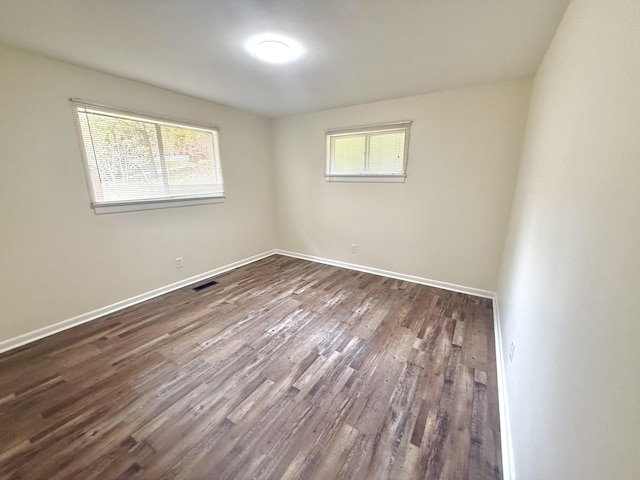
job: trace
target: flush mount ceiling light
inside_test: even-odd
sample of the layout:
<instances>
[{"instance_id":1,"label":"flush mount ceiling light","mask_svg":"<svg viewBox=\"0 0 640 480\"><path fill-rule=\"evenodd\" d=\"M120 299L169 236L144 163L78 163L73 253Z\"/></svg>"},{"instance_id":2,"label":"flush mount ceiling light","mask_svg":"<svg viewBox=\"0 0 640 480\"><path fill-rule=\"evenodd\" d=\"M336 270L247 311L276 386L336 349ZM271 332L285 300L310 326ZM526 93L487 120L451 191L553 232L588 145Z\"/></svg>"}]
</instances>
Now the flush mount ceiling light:
<instances>
[{"instance_id":1,"label":"flush mount ceiling light","mask_svg":"<svg viewBox=\"0 0 640 480\"><path fill-rule=\"evenodd\" d=\"M254 53L257 58L270 63L285 63L291 60L292 55L291 48L283 42L272 40L264 40L255 46Z\"/></svg>"},{"instance_id":2,"label":"flush mount ceiling light","mask_svg":"<svg viewBox=\"0 0 640 480\"><path fill-rule=\"evenodd\" d=\"M301 48L295 41L280 36L268 35L260 35L249 40L246 45L247 50L253 54L256 58L269 63L279 64L291 62L299 57L303 53Z\"/></svg>"}]
</instances>

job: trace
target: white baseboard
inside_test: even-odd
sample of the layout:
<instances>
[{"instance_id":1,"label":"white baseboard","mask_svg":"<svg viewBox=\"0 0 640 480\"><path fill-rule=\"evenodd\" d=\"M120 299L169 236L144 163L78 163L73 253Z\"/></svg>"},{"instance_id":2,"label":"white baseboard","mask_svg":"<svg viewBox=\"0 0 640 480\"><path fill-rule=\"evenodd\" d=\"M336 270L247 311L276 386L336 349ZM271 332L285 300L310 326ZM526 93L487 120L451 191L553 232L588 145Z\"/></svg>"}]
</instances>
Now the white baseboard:
<instances>
[{"instance_id":1,"label":"white baseboard","mask_svg":"<svg viewBox=\"0 0 640 480\"><path fill-rule=\"evenodd\" d=\"M278 254L334 266L392 278L457 292L490 299L495 298L495 293L490 291L469 287L449 283L385 270L376 268L319 257L284 250L276 249L274 253Z\"/></svg>"},{"instance_id":2,"label":"white baseboard","mask_svg":"<svg viewBox=\"0 0 640 480\"><path fill-rule=\"evenodd\" d=\"M494 327L494 331L496 355L497 378L499 401L499 407L501 431L501 441L503 472L503 480L516 480L515 465L514 461L510 421L507 393L505 366L506 368L502 339L499 313L498 298L496 293L493 299Z\"/></svg>"},{"instance_id":3,"label":"white baseboard","mask_svg":"<svg viewBox=\"0 0 640 480\"><path fill-rule=\"evenodd\" d=\"M274 250L270 250L200 274L118 302L33 331L4 341L0 341L0 353L13 349L73 327L96 319L103 316L145 301L183 287L256 261L272 255L277 252Z\"/></svg>"}]
</instances>

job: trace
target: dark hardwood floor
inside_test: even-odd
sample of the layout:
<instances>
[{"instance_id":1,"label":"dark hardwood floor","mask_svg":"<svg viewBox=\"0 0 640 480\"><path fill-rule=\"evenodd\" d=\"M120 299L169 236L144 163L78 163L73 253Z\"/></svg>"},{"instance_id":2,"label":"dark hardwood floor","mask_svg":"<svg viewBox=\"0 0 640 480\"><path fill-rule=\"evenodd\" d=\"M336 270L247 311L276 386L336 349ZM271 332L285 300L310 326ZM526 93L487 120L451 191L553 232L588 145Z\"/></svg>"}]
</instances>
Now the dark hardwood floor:
<instances>
[{"instance_id":1,"label":"dark hardwood floor","mask_svg":"<svg viewBox=\"0 0 640 480\"><path fill-rule=\"evenodd\" d=\"M273 256L215 277L219 284L198 292L185 288L0 355L0 479L180 478L189 479L502 479L496 375L491 300L280 256Z\"/></svg>"}]
</instances>

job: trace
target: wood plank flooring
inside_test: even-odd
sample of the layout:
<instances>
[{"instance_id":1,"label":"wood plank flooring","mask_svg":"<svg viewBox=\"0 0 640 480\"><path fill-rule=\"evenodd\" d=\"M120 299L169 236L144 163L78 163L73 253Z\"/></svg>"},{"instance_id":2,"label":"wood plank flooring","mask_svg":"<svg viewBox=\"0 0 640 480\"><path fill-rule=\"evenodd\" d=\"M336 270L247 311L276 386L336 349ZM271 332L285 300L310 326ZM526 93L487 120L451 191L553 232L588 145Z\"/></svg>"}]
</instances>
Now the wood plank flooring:
<instances>
[{"instance_id":1,"label":"wood plank flooring","mask_svg":"<svg viewBox=\"0 0 640 480\"><path fill-rule=\"evenodd\" d=\"M0 356L0 478L7 479L314 479L502 479L491 300L276 255L215 277L219 283L198 293L187 287L55 335Z\"/></svg>"}]
</instances>

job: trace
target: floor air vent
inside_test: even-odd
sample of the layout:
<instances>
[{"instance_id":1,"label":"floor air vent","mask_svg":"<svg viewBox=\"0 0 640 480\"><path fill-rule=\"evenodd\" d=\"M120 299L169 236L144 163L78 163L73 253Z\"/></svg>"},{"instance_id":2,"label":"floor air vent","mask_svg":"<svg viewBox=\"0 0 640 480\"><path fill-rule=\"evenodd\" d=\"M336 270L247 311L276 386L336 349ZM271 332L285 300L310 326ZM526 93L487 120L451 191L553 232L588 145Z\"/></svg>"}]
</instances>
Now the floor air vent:
<instances>
[{"instance_id":1,"label":"floor air vent","mask_svg":"<svg viewBox=\"0 0 640 480\"><path fill-rule=\"evenodd\" d=\"M193 288L193 290L198 292L202 290L210 287L217 284L219 282L214 281L210 281L210 282L205 283L197 286Z\"/></svg>"}]
</instances>

